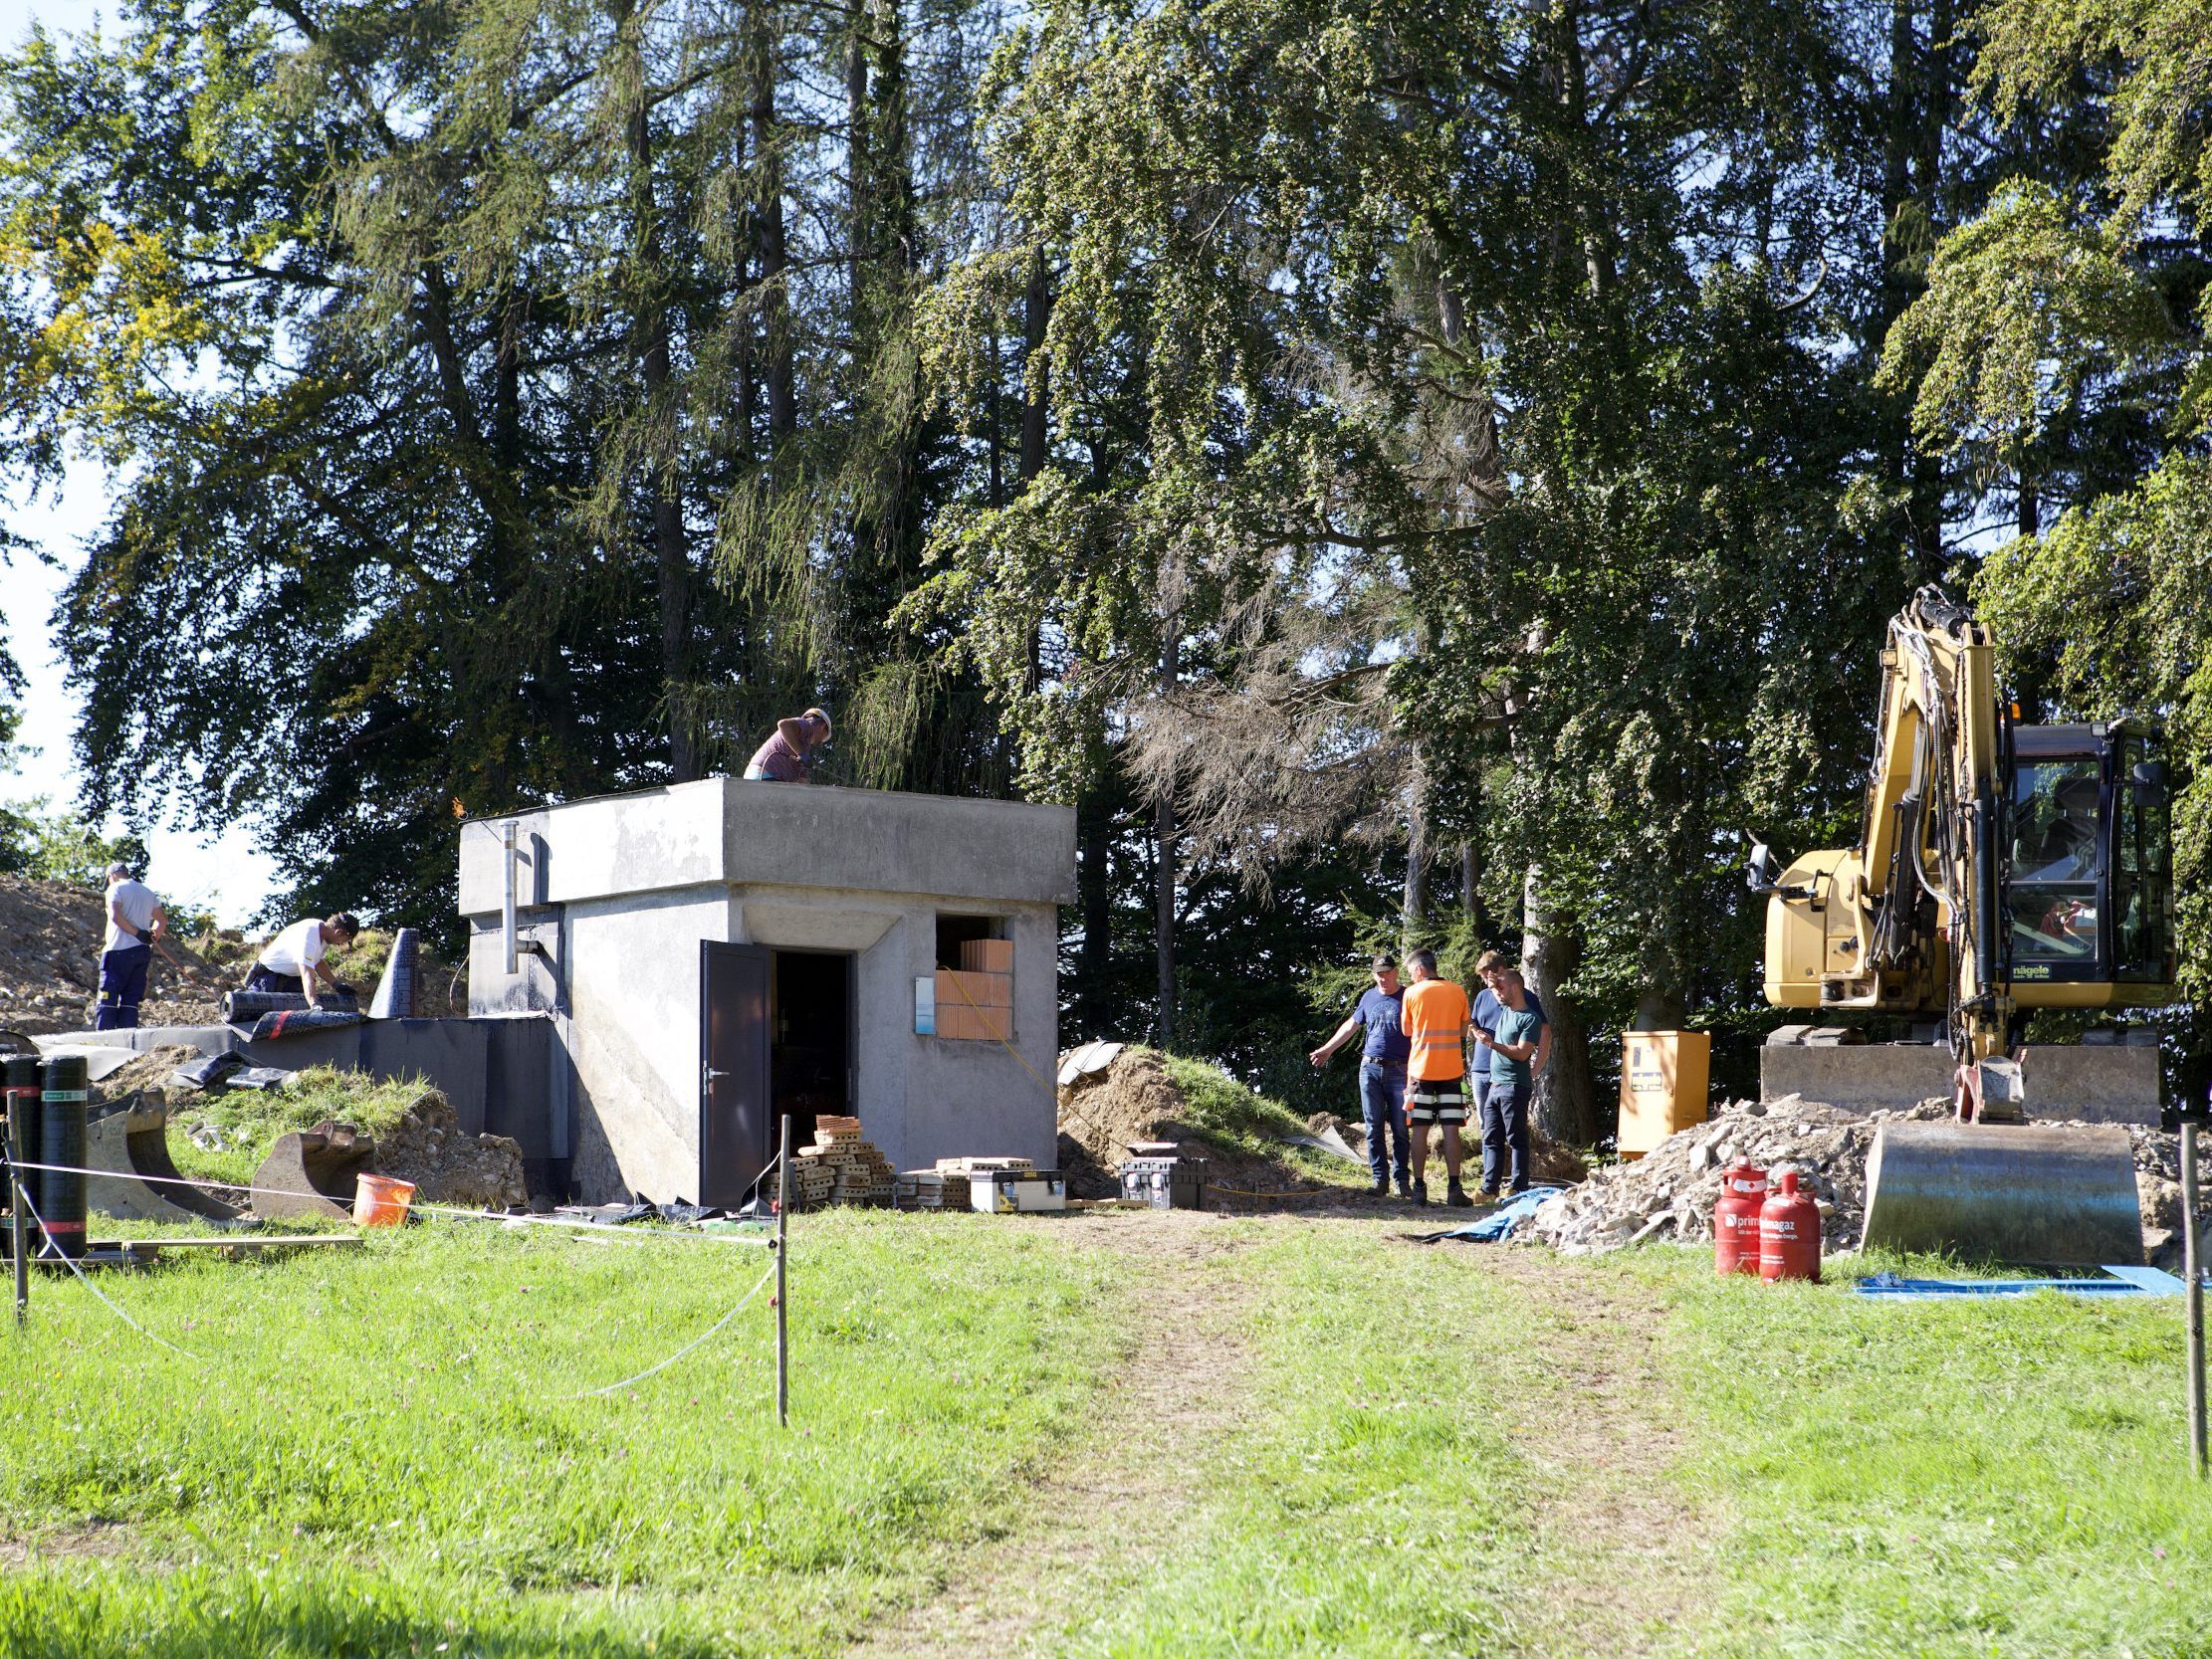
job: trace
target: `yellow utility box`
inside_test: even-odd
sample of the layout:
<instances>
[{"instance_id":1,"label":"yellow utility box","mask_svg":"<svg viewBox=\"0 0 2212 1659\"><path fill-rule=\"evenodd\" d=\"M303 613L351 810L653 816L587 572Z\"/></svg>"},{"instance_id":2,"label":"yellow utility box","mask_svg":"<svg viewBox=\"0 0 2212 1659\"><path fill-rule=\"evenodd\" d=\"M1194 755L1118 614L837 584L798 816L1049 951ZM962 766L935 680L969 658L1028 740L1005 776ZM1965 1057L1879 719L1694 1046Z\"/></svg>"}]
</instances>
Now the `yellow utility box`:
<instances>
[{"instance_id":1,"label":"yellow utility box","mask_svg":"<svg viewBox=\"0 0 2212 1659\"><path fill-rule=\"evenodd\" d=\"M1711 1037L1708 1032L1688 1030L1654 1030L1624 1032L1620 1098L1618 1147L1624 1157L1641 1157L1670 1135L1707 1120Z\"/></svg>"}]
</instances>

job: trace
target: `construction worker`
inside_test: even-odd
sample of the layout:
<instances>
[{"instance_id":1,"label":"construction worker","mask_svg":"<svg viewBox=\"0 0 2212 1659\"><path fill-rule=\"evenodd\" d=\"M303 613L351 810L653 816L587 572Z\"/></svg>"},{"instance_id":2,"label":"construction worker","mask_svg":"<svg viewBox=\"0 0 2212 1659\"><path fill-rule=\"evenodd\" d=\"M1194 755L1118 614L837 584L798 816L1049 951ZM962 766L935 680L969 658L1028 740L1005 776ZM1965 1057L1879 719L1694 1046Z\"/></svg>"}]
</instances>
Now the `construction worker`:
<instances>
[{"instance_id":1,"label":"construction worker","mask_svg":"<svg viewBox=\"0 0 2212 1659\"><path fill-rule=\"evenodd\" d=\"M1482 1109L1483 1195L1496 1198L1501 1174L1508 1176L1510 1193L1520 1193L1529 1186L1530 1141L1529 1113L1533 1083L1533 1063L1548 1046L1548 1022L1538 1002L1526 991L1518 968L1507 964L1493 970L1492 979L1499 1010L1490 1029L1474 1028L1474 1040L1488 1055L1488 1087Z\"/></svg>"},{"instance_id":2,"label":"construction worker","mask_svg":"<svg viewBox=\"0 0 2212 1659\"><path fill-rule=\"evenodd\" d=\"M1400 1017L1404 993L1394 954L1379 951L1372 960L1373 985L1364 990L1353 1011L1327 1041L1308 1056L1314 1068L1322 1068L1356 1031L1366 1031L1358 1075L1358 1091L1376 1196L1388 1194L1394 1174L1400 1195L1411 1196L1408 1136L1403 1107L1409 1046Z\"/></svg>"},{"instance_id":3,"label":"construction worker","mask_svg":"<svg viewBox=\"0 0 2212 1659\"><path fill-rule=\"evenodd\" d=\"M1483 1149L1483 1184L1481 1196L1488 1200L1497 1196L1496 1159L1503 1158L1508 1139L1497 1139L1493 1153L1493 1120L1489 1110L1491 1050L1477 1043L1469 1057L1469 1067L1474 1081L1477 1115ZM1472 1023L1480 1031L1494 1031L1502 1006L1498 993L1502 975L1509 971L1519 977L1515 958L1496 950L1485 950L1476 962L1476 973L1486 987L1476 995L1472 1008ZM1544 1022L1536 1055L1530 1063L1531 1077L1542 1075L1551 1053L1551 1030L1540 998L1522 982L1522 993Z\"/></svg>"},{"instance_id":4,"label":"construction worker","mask_svg":"<svg viewBox=\"0 0 2212 1659\"><path fill-rule=\"evenodd\" d=\"M337 990L339 983L325 961L330 949L349 946L360 930L354 914L340 911L327 920L307 919L285 928L266 943L247 979L245 989L304 995L312 1007L320 1004L319 983Z\"/></svg>"},{"instance_id":5,"label":"construction worker","mask_svg":"<svg viewBox=\"0 0 2212 1659\"><path fill-rule=\"evenodd\" d=\"M164 907L151 890L133 878L128 865L118 861L109 866L106 896L106 925L101 962L95 1029L104 1030L137 1028L155 940L165 934L167 918Z\"/></svg>"},{"instance_id":6,"label":"construction worker","mask_svg":"<svg viewBox=\"0 0 2212 1659\"><path fill-rule=\"evenodd\" d=\"M1447 1204L1467 1208L1473 1202L1461 1184L1461 1126L1468 1120L1465 1052L1471 1011L1463 987L1438 976L1435 952L1420 948L1406 958L1413 982L1404 993L1401 1017L1410 1048L1405 1099L1410 1130L1413 1201L1428 1203L1426 1179L1429 1126L1440 1125L1447 1177Z\"/></svg>"},{"instance_id":7,"label":"construction worker","mask_svg":"<svg viewBox=\"0 0 2212 1659\"><path fill-rule=\"evenodd\" d=\"M798 717L779 719L774 732L756 750L744 773L746 779L787 782L806 782L815 757L813 751L828 742L832 727L825 711L812 707Z\"/></svg>"}]
</instances>

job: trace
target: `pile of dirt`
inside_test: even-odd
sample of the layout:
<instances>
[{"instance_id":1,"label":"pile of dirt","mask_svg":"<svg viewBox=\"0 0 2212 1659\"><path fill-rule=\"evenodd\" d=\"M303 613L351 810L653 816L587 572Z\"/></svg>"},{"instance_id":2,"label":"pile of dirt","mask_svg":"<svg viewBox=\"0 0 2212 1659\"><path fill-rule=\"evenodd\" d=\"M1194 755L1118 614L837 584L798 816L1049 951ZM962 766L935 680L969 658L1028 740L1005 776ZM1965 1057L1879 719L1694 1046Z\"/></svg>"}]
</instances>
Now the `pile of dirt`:
<instances>
[{"instance_id":1,"label":"pile of dirt","mask_svg":"<svg viewBox=\"0 0 2212 1659\"><path fill-rule=\"evenodd\" d=\"M0 875L0 1028L36 1035L87 1030L93 1027L105 918L102 891L64 882ZM234 930L168 939L154 957L139 1022L145 1027L219 1024L221 995L242 985L261 947ZM370 929L331 960L333 973L359 985L364 1000L373 989L389 951L390 934ZM418 1017L451 1017L464 1012L451 968L425 948L418 959Z\"/></svg>"},{"instance_id":2,"label":"pile of dirt","mask_svg":"<svg viewBox=\"0 0 2212 1659\"><path fill-rule=\"evenodd\" d=\"M1265 1155L1222 1141L1195 1119L1191 1104L1157 1051L1133 1046L1122 1049L1105 1069L1058 1089L1058 1155L1071 1197L1108 1197L1120 1194L1118 1167L1131 1141L1179 1141L1186 1154L1206 1159L1209 1183L1255 1192L1310 1190L1317 1186L1285 1155Z\"/></svg>"},{"instance_id":3,"label":"pile of dirt","mask_svg":"<svg viewBox=\"0 0 2212 1659\"><path fill-rule=\"evenodd\" d=\"M133 1093L143 1093L150 1105L166 1104L172 1076L179 1067L201 1058L200 1051L188 1045L163 1045L136 1057L93 1085L92 1092L96 1103L118 1101Z\"/></svg>"},{"instance_id":4,"label":"pile of dirt","mask_svg":"<svg viewBox=\"0 0 2212 1659\"><path fill-rule=\"evenodd\" d=\"M373 1172L411 1182L422 1201L474 1208L503 1209L528 1204L528 1193L521 1147L512 1138L485 1134L472 1137L462 1132L457 1114L441 1092L432 1089L410 1105L396 1127L376 1139L371 1165Z\"/></svg>"},{"instance_id":5,"label":"pile of dirt","mask_svg":"<svg viewBox=\"0 0 2212 1659\"><path fill-rule=\"evenodd\" d=\"M1824 1249L1834 1253L1858 1248L1864 1228L1867 1159L1879 1127L1889 1120L1940 1121L1953 1115L1948 1099L1931 1099L1909 1109L1862 1114L1792 1096L1774 1103L1731 1102L1709 1122L1670 1136L1642 1159L1610 1166L1542 1206L1517 1241L1549 1244L1572 1256L1654 1241L1708 1243L1726 1166L1741 1155L1772 1172L1794 1167L1821 1209ZM2147 1258L2164 1267L2179 1260L2178 1138L2155 1130L2130 1126ZM2212 1202L2206 1202L2200 1225L2212 1225Z\"/></svg>"}]
</instances>

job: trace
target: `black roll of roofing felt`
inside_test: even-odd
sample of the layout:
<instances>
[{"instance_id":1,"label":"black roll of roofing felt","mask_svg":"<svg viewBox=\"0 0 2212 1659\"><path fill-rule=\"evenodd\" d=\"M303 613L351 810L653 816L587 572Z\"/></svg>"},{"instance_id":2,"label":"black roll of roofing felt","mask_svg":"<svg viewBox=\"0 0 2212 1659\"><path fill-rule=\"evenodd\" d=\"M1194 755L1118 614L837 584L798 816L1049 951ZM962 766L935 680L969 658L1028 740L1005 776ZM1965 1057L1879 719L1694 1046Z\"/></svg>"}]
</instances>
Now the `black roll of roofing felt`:
<instances>
[{"instance_id":1,"label":"black roll of roofing felt","mask_svg":"<svg viewBox=\"0 0 2212 1659\"><path fill-rule=\"evenodd\" d=\"M25 1162L39 1162L38 1150L40 1139L41 1098L39 1057L35 1053L11 1055L0 1061L0 1101L4 1101L5 1125L10 1157ZM13 1209L15 1194L11 1185L0 1191L0 1210ZM0 1230L0 1239L11 1239L11 1233ZM26 1181L35 1181L35 1175L25 1174ZM30 1193L36 1198L35 1184ZM12 1250L12 1241L5 1246Z\"/></svg>"},{"instance_id":2,"label":"black roll of roofing felt","mask_svg":"<svg viewBox=\"0 0 2212 1659\"><path fill-rule=\"evenodd\" d=\"M249 990L242 989L226 993L223 999L223 1016L225 1024L248 1024L269 1013L306 1011L310 1005L304 993ZM327 1009L350 1013L356 1010L356 999L352 993L333 991L324 993L321 1005Z\"/></svg>"},{"instance_id":3,"label":"black roll of roofing felt","mask_svg":"<svg viewBox=\"0 0 2212 1659\"><path fill-rule=\"evenodd\" d=\"M81 1054L47 1058L41 1065L41 1159L48 1166L38 1172L37 1210L46 1235L46 1254L72 1258L84 1256L86 1245L87 1210L84 1168L86 1158L88 1110L90 1094L88 1062Z\"/></svg>"}]
</instances>

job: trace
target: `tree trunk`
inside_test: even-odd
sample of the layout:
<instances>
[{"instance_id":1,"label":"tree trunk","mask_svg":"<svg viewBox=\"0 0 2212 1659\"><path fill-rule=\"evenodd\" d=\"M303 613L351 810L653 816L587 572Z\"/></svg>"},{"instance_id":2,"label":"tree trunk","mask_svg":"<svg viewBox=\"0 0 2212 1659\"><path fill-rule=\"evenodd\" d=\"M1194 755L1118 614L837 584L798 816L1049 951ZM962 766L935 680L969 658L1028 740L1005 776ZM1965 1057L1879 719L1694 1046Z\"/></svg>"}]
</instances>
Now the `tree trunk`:
<instances>
[{"instance_id":1,"label":"tree trunk","mask_svg":"<svg viewBox=\"0 0 2212 1659\"><path fill-rule=\"evenodd\" d=\"M669 434L656 445L647 483L652 495L652 532L657 574L660 659L664 683L671 694L690 679L691 564L681 497L668 297L663 274L648 96L641 62L631 65L636 97L627 119L632 225L637 250L632 322L648 429ZM671 779L683 783L698 775L688 716L670 696L667 718Z\"/></svg>"},{"instance_id":2,"label":"tree trunk","mask_svg":"<svg viewBox=\"0 0 2212 1659\"><path fill-rule=\"evenodd\" d=\"M1177 887L1177 816L1172 784L1162 792L1155 806L1155 934L1157 965L1157 1021L1160 1045L1170 1047L1175 1039L1177 1007L1175 961L1175 930ZM1171 615L1164 630L1160 681L1163 694L1171 693L1180 675L1180 643L1177 620Z\"/></svg>"},{"instance_id":3,"label":"tree trunk","mask_svg":"<svg viewBox=\"0 0 2212 1659\"><path fill-rule=\"evenodd\" d=\"M1110 860L1113 837L1112 802L1103 789L1093 788L1078 799L1079 852L1078 865L1078 901L1082 934L1076 955L1076 984L1072 1001L1077 1014L1078 1032L1086 1038L1110 1035L1104 1024L1094 1017L1105 997L1112 969L1112 893Z\"/></svg>"},{"instance_id":4,"label":"tree trunk","mask_svg":"<svg viewBox=\"0 0 2212 1659\"><path fill-rule=\"evenodd\" d=\"M1427 821L1419 754L1417 749L1407 807L1408 835L1407 859L1403 897L1402 937L1405 947L1410 949L1420 944L1429 906L1428 873L1429 855Z\"/></svg>"},{"instance_id":5,"label":"tree trunk","mask_svg":"<svg viewBox=\"0 0 2212 1659\"><path fill-rule=\"evenodd\" d=\"M753 81L750 120L757 178L756 216L771 454L796 433L796 416L786 283L787 263L779 123L776 107L777 61L774 34L771 24L772 0L756 0L749 16Z\"/></svg>"},{"instance_id":6,"label":"tree trunk","mask_svg":"<svg viewBox=\"0 0 2212 1659\"><path fill-rule=\"evenodd\" d=\"M1552 1048L1549 1063L1534 1085L1533 1121L1548 1137L1572 1145L1587 1146L1600 1139L1601 1123L1590 1064L1587 1032L1578 1009L1562 987L1577 965L1581 945L1567 924L1549 910L1541 896L1541 872L1531 867L1524 882L1524 913L1521 969L1528 988L1538 995L1552 1028Z\"/></svg>"},{"instance_id":7,"label":"tree trunk","mask_svg":"<svg viewBox=\"0 0 2212 1659\"><path fill-rule=\"evenodd\" d=\"M1041 246L1033 250L1024 302L1024 388L1018 478L1024 488L1044 471L1048 436L1050 382L1048 361L1041 356L1049 319L1050 302L1047 270Z\"/></svg>"},{"instance_id":8,"label":"tree trunk","mask_svg":"<svg viewBox=\"0 0 2212 1659\"><path fill-rule=\"evenodd\" d=\"M1482 916L1479 889L1480 866L1478 849L1471 839L1460 843L1459 857L1462 901L1465 923L1471 937L1479 943Z\"/></svg>"}]
</instances>

